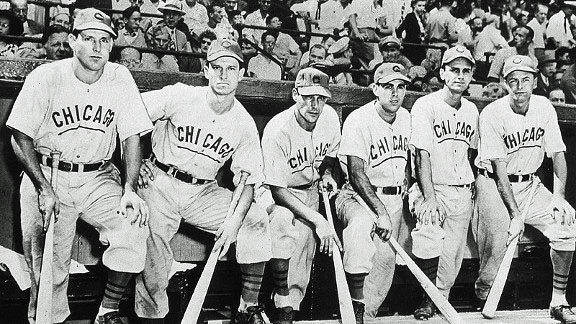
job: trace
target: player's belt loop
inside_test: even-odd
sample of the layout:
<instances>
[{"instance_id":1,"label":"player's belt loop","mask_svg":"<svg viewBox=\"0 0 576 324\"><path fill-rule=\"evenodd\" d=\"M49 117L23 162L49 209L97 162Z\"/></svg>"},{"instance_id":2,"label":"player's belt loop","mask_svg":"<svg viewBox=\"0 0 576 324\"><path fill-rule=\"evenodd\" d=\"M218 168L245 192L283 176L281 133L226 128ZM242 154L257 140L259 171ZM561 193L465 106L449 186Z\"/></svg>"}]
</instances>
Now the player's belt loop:
<instances>
[{"instance_id":1,"label":"player's belt loop","mask_svg":"<svg viewBox=\"0 0 576 324\"><path fill-rule=\"evenodd\" d=\"M512 174L507 176L510 182L524 182L532 180L534 176L534 174L528 174L518 175ZM484 176L494 179L495 179L495 174L487 171L486 169L479 169L479 173Z\"/></svg>"},{"instance_id":2,"label":"player's belt loop","mask_svg":"<svg viewBox=\"0 0 576 324\"><path fill-rule=\"evenodd\" d=\"M376 193L380 193L384 195L398 195L402 194L402 188L403 187L399 186L379 187L373 186L373 188Z\"/></svg>"}]
</instances>

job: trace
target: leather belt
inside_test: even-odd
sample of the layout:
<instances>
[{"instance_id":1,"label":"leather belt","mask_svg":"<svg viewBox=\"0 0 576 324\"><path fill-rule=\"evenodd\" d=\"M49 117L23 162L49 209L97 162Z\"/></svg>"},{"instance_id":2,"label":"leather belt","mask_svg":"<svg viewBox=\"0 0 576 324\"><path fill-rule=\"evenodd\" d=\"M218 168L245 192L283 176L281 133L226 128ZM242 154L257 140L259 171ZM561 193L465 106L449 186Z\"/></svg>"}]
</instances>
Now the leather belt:
<instances>
[{"instance_id":1,"label":"leather belt","mask_svg":"<svg viewBox=\"0 0 576 324\"><path fill-rule=\"evenodd\" d=\"M110 161L103 160L103 161L97 163L81 164L74 163L62 161L58 161L58 170L66 172L89 172L96 171L100 169ZM48 156L42 154L38 152L36 152L39 162L44 165L51 167L52 165L52 158Z\"/></svg>"},{"instance_id":2,"label":"leather belt","mask_svg":"<svg viewBox=\"0 0 576 324\"><path fill-rule=\"evenodd\" d=\"M530 174L518 175L511 174L513 175L508 175L508 178L510 182L525 182L530 180L533 178L534 174ZM495 174L490 172L485 169L479 169L479 173L484 176L494 179L495 179Z\"/></svg>"},{"instance_id":3,"label":"leather belt","mask_svg":"<svg viewBox=\"0 0 576 324\"><path fill-rule=\"evenodd\" d=\"M466 188L472 188L473 184L474 183L468 183L470 184L454 185L449 185L453 187Z\"/></svg>"},{"instance_id":4,"label":"leather belt","mask_svg":"<svg viewBox=\"0 0 576 324\"><path fill-rule=\"evenodd\" d=\"M209 182L212 180L199 179L195 178L191 175L185 172L179 170L175 168L162 163L152 156L152 162L161 170L167 174L181 181L191 184L196 184L201 185Z\"/></svg>"},{"instance_id":5,"label":"leather belt","mask_svg":"<svg viewBox=\"0 0 576 324\"><path fill-rule=\"evenodd\" d=\"M381 187L377 187L373 186L373 188L376 193L380 193L386 195L400 195L402 192L402 188L401 186Z\"/></svg>"}]
</instances>

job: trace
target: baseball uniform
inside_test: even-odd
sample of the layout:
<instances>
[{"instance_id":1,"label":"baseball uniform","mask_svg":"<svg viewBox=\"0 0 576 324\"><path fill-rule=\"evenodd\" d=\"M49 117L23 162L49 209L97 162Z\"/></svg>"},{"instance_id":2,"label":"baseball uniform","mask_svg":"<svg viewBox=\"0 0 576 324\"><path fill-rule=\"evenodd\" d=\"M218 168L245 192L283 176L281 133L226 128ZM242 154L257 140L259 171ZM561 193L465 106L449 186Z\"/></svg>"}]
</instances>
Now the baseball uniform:
<instances>
[{"instance_id":1,"label":"baseball uniform","mask_svg":"<svg viewBox=\"0 0 576 324\"><path fill-rule=\"evenodd\" d=\"M447 212L447 216L443 223L429 224L417 223L412 233L414 255L422 259L440 257L436 285L447 297L461 266L468 228L472 212L472 192L471 188L474 178L468 158L468 149L477 149L478 137L478 111L475 104L462 97L460 108L456 109L448 105L443 98L444 89L438 91L417 99L412 108L412 132L409 147L414 151L418 149L427 151L430 155L432 179L437 200ZM417 216L424 200L418 182L409 189L409 206L412 213Z\"/></svg>"},{"instance_id":2,"label":"baseball uniform","mask_svg":"<svg viewBox=\"0 0 576 324\"><path fill-rule=\"evenodd\" d=\"M476 294L481 299L486 299L506 250L510 220L509 214L497 189L490 160L497 159L505 160L512 190L521 213L528 207L525 223L531 225L540 231L549 239L551 248L558 251L574 251L576 238L576 225L564 226L557 222L550 213L549 204L553 196L534 174L541 164L545 154L550 155L557 152L564 152L566 148L563 142L555 110L547 98L532 94L526 115L516 114L510 106L510 97L506 96L488 105L480 115L480 136L478 156L475 162L481 171L476 180L476 208L473 219L472 228L478 244L480 260L479 276L476 282ZM537 186L533 198L527 196L532 186Z\"/></svg>"},{"instance_id":3,"label":"baseball uniform","mask_svg":"<svg viewBox=\"0 0 576 324\"><path fill-rule=\"evenodd\" d=\"M94 227L100 232L100 241L108 246L102 258L104 265L113 270L121 272L137 273L143 270L146 252L145 243L149 229L132 224L119 213L120 199L123 193L119 171L109 162L115 149L117 136L123 141L131 136L148 132L152 127L134 80L126 68L114 63L105 63L100 79L92 84L82 83L74 74L72 58L42 65L28 75L7 122L8 127L19 131L33 139L45 178L50 179L49 155L53 149L62 152L57 182L58 186L57 194L61 205L58 221L54 225L54 259L53 322L63 322L70 313L67 301L68 275L76 222L79 217ZM28 312L29 318L34 318L44 238L42 220L38 204L38 193L29 177L24 175L21 186L21 220L25 258L31 271L31 296Z\"/></svg>"},{"instance_id":4,"label":"baseball uniform","mask_svg":"<svg viewBox=\"0 0 576 324\"><path fill-rule=\"evenodd\" d=\"M211 109L206 99L211 87L195 87L178 83L158 90L144 93L143 98L150 117L154 123L154 129L152 133L153 169L154 180L139 192L151 208L149 226L151 234L147 241L148 255L143 273L136 279L136 299L135 308L138 316L144 318L163 318L168 312L168 297L166 292L173 255L170 246L170 241L177 231L182 220L207 232L215 233L223 223L232 198L232 192L217 185L214 177L227 160L232 159L231 167L237 185L241 170L251 172L245 184L250 185L263 181L261 150L255 122L239 101L235 99L232 108L224 114L218 114ZM238 233L236 243L236 258L239 264L250 264L268 261L271 255L270 240L268 229L268 216L264 210L252 205L245 217Z\"/></svg>"},{"instance_id":5,"label":"baseball uniform","mask_svg":"<svg viewBox=\"0 0 576 324\"><path fill-rule=\"evenodd\" d=\"M338 154L341 161L346 161L347 156L355 156L365 161L365 173L379 198L386 208L391 220L393 237L398 239L403 223L403 210L402 187L406 178L405 172L409 153L409 141L411 133L411 124L410 113L404 108L400 107L392 124L382 119L378 113L378 101L373 101L353 111L343 124L341 145ZM350 183L346 183L338 195L335 203L337 215L346 227L343 232L344 259L344 270L349 274L370 273L366 278L366 284L364 288L366 311L369 316L375 317L379 307L385 298L392 283L395 267L395 253L387 242L382 242L379 236L372 236L375 220L373 214L367 211L356 199L362 199L353 189ZM379 271L371 272L374 260ZM374 257L377 250L379 255Z\"/></svg>"},{"instance_id":6,"label":"baseball uniform","mask_svg":"<svg viewBox=\"0 0 576 324\"><path fill-rule=\"evenodd\" d=\"M325 104L313 131L306 131L298 123L296 117L298 113L296 104L271 119L265 127L262 142L262 148L264 156L264 165L265 185L286 188L310 208L317 211L319 207L319 197L317 183L320 178L319 169L320 165L326 156L335 158L340 144L340 123L338 115L332 107ZM267 209L270 215L270 226L273 258L282 259L290 259L288 273L289 301L286 305L279 302L275 294L276 308L290 306L295 310L299 310L299 306L304 296L309 280L316 242L314 235L314 230L309 223L296 217L289 209L272 203Z\"/></svg>"}]
</instances>

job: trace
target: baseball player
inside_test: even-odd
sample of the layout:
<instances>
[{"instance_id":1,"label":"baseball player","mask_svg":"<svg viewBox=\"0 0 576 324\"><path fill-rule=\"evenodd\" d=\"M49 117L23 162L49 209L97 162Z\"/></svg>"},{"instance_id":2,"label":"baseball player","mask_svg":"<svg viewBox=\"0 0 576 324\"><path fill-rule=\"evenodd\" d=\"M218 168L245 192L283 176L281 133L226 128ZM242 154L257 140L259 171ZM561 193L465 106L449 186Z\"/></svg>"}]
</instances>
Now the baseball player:
<instances>
[{"instance_id":1,"label":"baseball player","mask_svg":"<svg viewBox=\"0 0 576 324\"><path fill-rule=\"evenodd\" d=\"M336 199L336 213L345 226L343 233L344 255L343 261L356 318L357 324L363 323L364 305L369 306L369 316L375 317L379 307L384 300L392 283L395 267L395 253L385 241L393 235L397 240L403 220L403 193L407 188L407 173L410 169L408 162L409 157L408 148L411 130L410 114L406 109L401 107L410 80L405 76L406 71L402 65L395 63L382 63L375 72L372 90L378 98L353 111L344 122L342 140L338 155L347 165L349 182L344 185ZM376 219L357 200L362 199L375 211ZM373 269L373 258L377 250L377 268ZM372 230L380 237L373 240ZM367 287L363 286L369 272ZM365 288L367 303L365 303Z\"/></svg>"},{"instance_id":2,"label":"baseball player","mask_svg":"<svg viewBox=\"0 0 576 324\"><path fill-rule=\"evenodd\" d=\"M442 89L418 99L414 104L412 110L412 130L410 145L415 161L414 173L418 181L409 189L409 206L412 213L417 219L416 227L411 234L413 241L413 252L416 262L447 299L461 266L468 228L472 214L472 189L474 177L470 162L477 147L478 135L478 109L473 103L462 97L472 78L475 62L470 52L464 46L455 46L445 51L439 74L445 83ZM435 314L435 306L426 295L421 305L414 313L416 319L427 319Z\"/></svg>"},{"instance_id":3,"label":"baseball player","mask_svg":"<svg viewBox=\"0 0 576 324\"><path fill-rule=\"evenodd\" d=\"M320 179L331 190L336 190L336 183L332 175L334 168L337 164L336 155L340 141L340 124L338 115L333 108L325 104L331 95L328 89L328 75L314 68L306 68L299 71L292 94L295 104L271 119L265 127L262 142L264 162L265 185L270 189L265 194L271 194L273 202L266 207L269 214L273 256L270 262L273 274L274 288L274 300L278 317L276 323L291 324L305 294L316 247L315 233L318 237L320 244L320 251L330 254L337 248L341 248L339 240L327 221L319 212L319 202L318 183Z\"/></svg>"},{"instance_id":4,"label":"baseball player","mask_svg":"<svg viewBox=\"0 0 576 324\"><path fill-rule=\"evenodd\" d=\"M116 32L112 27L110 18L99 10L88 8L78 12L69 40L74 57L40 66L28 75L6 125L12 129L14 149L26 172L22 180L20 194L24 254L31 273L31 292L28 315L31 324L35 319L38 288L44 236L52 211L57 219L54 225L53 298L52 323L64 322L70 313L67 302L68 277L76 222L79 217L99 230L100 241L108 246L103 255L102 262L108 269L108 280L96 321L97 324L121 323L118 313L118 305L130 278L144 268L146 248L148 210L145 203L135 192L141 160L140 135L149 132L152 127L136 85L129 71L121 65L107 62ZM115 148L117 135L122 143L123 151L125 183L121 183L120 172L110 161ZM56 193L50 186L49 176L53 150L61 152L56 181L58 185Z\"/></svg>"},{"instance_id":5,"label":"baseball player","mask_svg":"<svg viewBox=\"0 0 576 324\"><path fill-rule=\"evenodd\" d=\"M268 214L253 204L253 184L263 181L261 150L255 122L235 96L235 91L245 69L239 68L243 62L243 56L239 45L233 41L220 39L213 42L209 48L204 72L209 84L203 87L190 86L179 83L143 94L143 99L154 126L152 137L152 159L141 170L141 194L150 207L150 236L147 243L148 253L143 274L137 277L135 310L138 316L144 319L143 323L163 323L163 318L169 312L167 289L173 256L169 243L178 230L181 220L215 235L214 252L223 247L221 255L225 255L231 244L236 242L236 257L242 273L242 290L236 323L263 323L262 315L263 307L258 305L258 296L266 262L270 259L271 253ZM241 171L249 173L244 190L232 216L224 221L232 198L232 192L219 186L215 180L217 172L228 159L232 159L231 167L237 185Z\"/></svg>"},{"instance_id":6,"label":"baseball player","mask_svg":"<svg viewBox=\"0 0 576 324\"><path fill-rule=\"evenodd\" d=\"M567 283L576 240L576 226L574 220L575 211L565 199L565 187L567 175L567 167L564 153L566 149L562 139L555 109L547 98L531 94L535 87L537 70L535 61L526 56L515 55L504 61L503 76L510 90L508 95L486 106L480 115L480 139L476 164L480 170L476 180L476 211L473 221L473 228L478 244L480 260L479 276L476 282L476 295L481 300L485 300L504 256L508 244L516 237L522 235L525 222L542 232L550 241L550 252L553 268L553 291L549 310L551 317L564 323L576 323L576 315L569 306L565 296ZM543 161L544 153L552 158L555 178L553 194L548 190L534 174ZM533 196L528 195L533 186L537 186ZM526 210L526 217L522 220L522 213Z\"/></svg>"}]
</instances>

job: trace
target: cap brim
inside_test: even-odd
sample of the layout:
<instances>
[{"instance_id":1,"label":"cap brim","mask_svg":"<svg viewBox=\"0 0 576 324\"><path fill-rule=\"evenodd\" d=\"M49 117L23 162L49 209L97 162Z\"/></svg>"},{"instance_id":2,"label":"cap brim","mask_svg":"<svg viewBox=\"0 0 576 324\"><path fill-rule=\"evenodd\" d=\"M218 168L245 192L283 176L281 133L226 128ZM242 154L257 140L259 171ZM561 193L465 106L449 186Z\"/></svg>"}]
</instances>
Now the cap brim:
<instances>
[{"instance_id":1,"label":"cap brim","mask_svg":"<svg viewBox=\"0 0 576 324\"><path fill-rule=\"evenodd\" d=\"M389 75L383 76L374 81L376 82L374 83L388 83L394 80L402 80L406 82L411 82L411 80L406 76L400 73L394 73Z\"/></svg>"},{"instance_id":2,"label":"cap brim","mask_svg":"<svg viewBox=\"0 0 576 324\"><path fill-rule=\"evenodd\" d=\"M75 30L81 31L91 29L101 30L110 33L113 37L117 37L118 36L115 30L108 26L102 23L98 22L90 22L77 26L75 26L74 29Z\"/></svg>"},{"instance_id":3,"label":"cap brim","mask_svg":"<svg viewBox=\"0 0 576 324\"><path fill-rule=\"evenodd\" d=\"M164 11L168 11L177 12L183 15L187 14L185 13L187 12L178 9L170 8L158 8L158 12L159 11L162 13L164 13Z\"/></svg>"},{"instance_id":4,"label":"cap brim","mask_svg":"<svg viewBox=\"0 0 576 324\"><path fill-rule=\"evenodd\" d=\"M459 55L454 57L449 60L442 60L442 65L447 64L459 58L463 58L467 60L473 65L475 65L475 61L474 58L464 55Z\"/></svg>"},{"instance_id":5,"label":"cap brim","mask_svg":"<svg viewBox=\"0 0 576 324\"><path fill-rule=\"evenodd\" d=\"M298 93L302 95L319 95L331 98L331 94L329 90L321 86L307 86L305 87L298 87Z\"/></svg>"},{"instance_id":6,"label":"cap brim","mask_svg":"<svg viewBox=\"0 0 576 324\"><path fill-rule=\"evenodd\" d=\"M516 71L522 71L532 73L537 73L537 70L527 66L518 66L508 71L504 74L504 78L505 78L510 74Z\"/></svg>"},{"instance_id":7,"label":"cap brim","mask_svg":"<svg viewBox=\"0 0 576 324\"><path fill-rule=\"evenodd\" d=\"M236 59L240 62L243 63L244 61L241 57L232 53L228 52L220 52L222 53L218 53L208 56L207 57L207 61L210 62L222 57L231 57Z\"/></svg>"}]
</instances>

